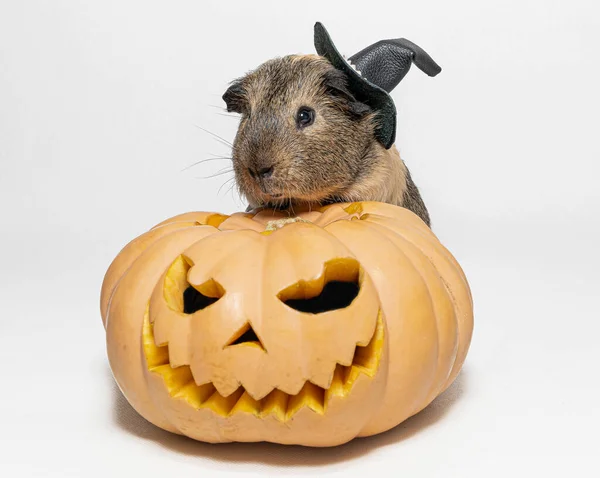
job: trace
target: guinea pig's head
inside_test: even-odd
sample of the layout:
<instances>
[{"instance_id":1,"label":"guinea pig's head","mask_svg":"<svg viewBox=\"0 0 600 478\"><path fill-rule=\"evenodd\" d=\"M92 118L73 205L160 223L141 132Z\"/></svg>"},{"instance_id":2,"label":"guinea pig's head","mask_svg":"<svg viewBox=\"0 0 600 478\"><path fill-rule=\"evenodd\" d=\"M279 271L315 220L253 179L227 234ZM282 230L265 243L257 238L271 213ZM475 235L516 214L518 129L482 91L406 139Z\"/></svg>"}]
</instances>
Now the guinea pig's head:
<instances>
[{"instance_id":1,"label":"guinea pig's head","mask_svg":"<svg viewBox=\"0 0 600 478\"><path fill-rule=\"evenodd\" d=\"M268 61L232 84L223 96L228 111L241 113L239 128L233 144L233 164L238 188L253 207L266 205L274 207L295 203L326 203L340 196L369 170L368 157L376 140L374 134L376 125L375 116L367 105L357 100L347 87L345 74L335 68L325 59L316 55L294 55Z\"/></svg>"}]
</instances>

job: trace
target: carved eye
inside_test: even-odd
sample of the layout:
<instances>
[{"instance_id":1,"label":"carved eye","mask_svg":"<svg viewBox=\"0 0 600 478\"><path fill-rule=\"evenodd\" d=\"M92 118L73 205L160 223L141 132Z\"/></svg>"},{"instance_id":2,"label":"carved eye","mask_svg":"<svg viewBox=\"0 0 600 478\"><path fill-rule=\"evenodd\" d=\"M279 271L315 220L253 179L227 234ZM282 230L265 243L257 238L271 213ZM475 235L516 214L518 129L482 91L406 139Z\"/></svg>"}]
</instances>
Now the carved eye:
<instances>
[{"instance_id":1,"label":"carved eye","mask_svg":"<svg viewBox=\"0 0 600 478\"><path fill-rule=\"evenodd\" d=\"M360 266L357 261L350 259L336 259L325 264L324 278L307 281L302 280L286 288L278 294L278 298L288 306L300 312L315 314L346 308L357 298L360 290Z\"/></svg>"},{"instance_id":2,"label":"carved eye","mask_svg":"<svg viewBox=\"0 0 600 478\"><path fill-rule=\"evenodd\" d=\"M211 297L203 294L190 285L183 293L183 306L184 304L183 312L186 314L192 314L197 311L203 309L216 302L221 297Z\"/></svg>"},{"instance_id":3,"label":"carved eye","mask_svg":"<svg viewBox=\"0 0 600 478\"><path fill-rule=\"evenodd\" d=\"M355 282L349 282L333 281L326 284L320 294L314 297L290 299L284 301L285 304L292 308L301 312L316 314L348 307L357 296L359 291L359 285Z\"/></svg>"},{"instance_id":4,"label":"carved eye","mask_svg":"<svg viewBox=\"0 0 600 478\"><path fill-rule=\"evenodd\" d=\"M173 310L187 314L192 314L213 304L225 295L225 289L218 282L211 278L203 283L193 287L187 280L187 275L193 263L190 259L180 255L174 261L168 269L165 280L163 294L169 307Z\"/></svg>"},{"instance_id":5,"label":"carved eye","mask_svg":"<svg viewBox=\"0 0 600 478\"><path fill-rule=\"evenodd\" d=\"M316 113L312 108L302 106L298 111L296 119L297 126L301 129L311 125L314 121Z\"/></svg>"}]
</instances>

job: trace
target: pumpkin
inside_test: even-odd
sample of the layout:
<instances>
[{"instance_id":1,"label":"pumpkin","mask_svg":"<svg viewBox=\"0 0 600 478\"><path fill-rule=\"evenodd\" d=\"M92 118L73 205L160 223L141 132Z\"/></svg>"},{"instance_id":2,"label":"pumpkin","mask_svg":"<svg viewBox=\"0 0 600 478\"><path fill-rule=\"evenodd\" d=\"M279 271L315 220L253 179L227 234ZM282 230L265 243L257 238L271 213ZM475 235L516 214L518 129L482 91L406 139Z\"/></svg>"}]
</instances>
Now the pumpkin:
<instances>
[{"instance_id":1,"label":"pumpkin","mask_svg":"<svg viewBox=\"0 0 600 478\"><path fill-rule=\"evenodd\" d=\"M230 215L202 212L185 213L162 222L124 247L106 272L101 295L101 313L106 331L108 358L117 384L131 405L150 422L166 430L206 442L263 441L311 446L331 446L386 431L424 408L454 381L466 357L473 329L472 297L464 274L454 257L442 246L432 231L413 213L403 208L376 202L332 204L313 211L296 211L294 218L287 212L264 210Z\"/></svg>"}]
</instances>

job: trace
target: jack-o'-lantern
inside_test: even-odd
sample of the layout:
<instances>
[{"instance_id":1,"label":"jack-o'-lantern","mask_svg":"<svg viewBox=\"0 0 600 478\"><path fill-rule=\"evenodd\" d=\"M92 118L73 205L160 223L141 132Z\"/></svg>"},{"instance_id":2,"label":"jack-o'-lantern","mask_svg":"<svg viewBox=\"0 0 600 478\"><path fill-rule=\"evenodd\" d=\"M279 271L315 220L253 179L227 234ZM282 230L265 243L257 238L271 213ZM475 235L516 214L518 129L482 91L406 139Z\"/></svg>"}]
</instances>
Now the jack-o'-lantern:
<instances>
[{"instance_id":1,"label":"jack-o'-lantern","mask_svg":"<svg viewBox=\"0 0 600 478\"><path fill-rule=\"evenodd\" d=\"M106 330L109 361L118 385L132 406L149 421L167 430L207 442L263 441L314 446L330 446L387 430L424 408L455 379L465 358L472 335L472 300L467 282L459 265L426 225L409 210L380 203L364 202L326 206L316 211L302 211L289 218L288 213L269 210L228 216L211 213L188 213L165 221L127 245L109 268L102 288L101 311Z\"/></svg>"}]
</instances>

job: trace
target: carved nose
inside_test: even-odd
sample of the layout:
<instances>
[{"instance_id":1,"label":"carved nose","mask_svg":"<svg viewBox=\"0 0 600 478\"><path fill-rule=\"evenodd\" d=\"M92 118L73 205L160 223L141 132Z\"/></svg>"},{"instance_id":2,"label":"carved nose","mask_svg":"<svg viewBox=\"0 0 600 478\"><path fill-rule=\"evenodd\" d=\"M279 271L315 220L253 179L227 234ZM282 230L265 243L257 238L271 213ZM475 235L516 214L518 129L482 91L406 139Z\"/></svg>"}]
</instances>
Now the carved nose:
<instances>
[{"instance_id":1,"label":"carved nose","mask_svg":"<svg viewBox=\"0 0 600 478\"><path fill-rule=\"evenodd\" d=\"M254 178L260 178L265 179L270 177L273 173L274 167L272 166L268 166L270 167L254 168L248 168L249 170L250 175Z\"/></svg>"}]
</instances>

